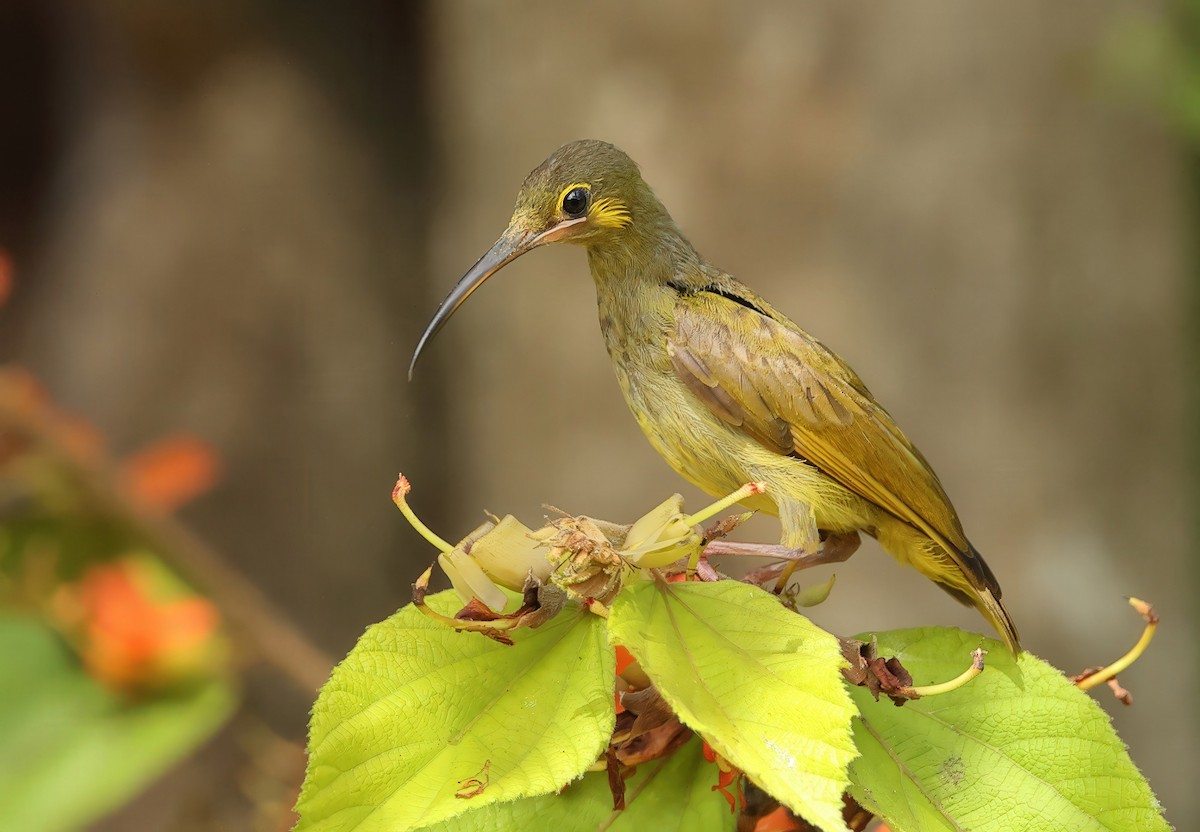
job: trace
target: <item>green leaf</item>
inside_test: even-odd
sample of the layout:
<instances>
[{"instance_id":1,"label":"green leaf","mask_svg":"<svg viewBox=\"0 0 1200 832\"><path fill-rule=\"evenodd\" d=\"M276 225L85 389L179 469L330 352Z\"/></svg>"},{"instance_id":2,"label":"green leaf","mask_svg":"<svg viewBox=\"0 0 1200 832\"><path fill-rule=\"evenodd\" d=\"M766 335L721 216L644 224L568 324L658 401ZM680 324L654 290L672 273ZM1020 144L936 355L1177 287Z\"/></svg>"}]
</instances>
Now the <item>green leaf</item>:
<instances>
[{"instance_id":1,"label":"green leaf","mask_svg":"<svg viewBox=\"0 0 1200 832\"><path fill-rule=\"evenodd\" d=\"M1170 829L1151 790L1130 759L1103 710L1056 669L1027 653L1014 660L1001 643L950 628L920 628L878 634L880 656L897 655L918 685L952 679L966 667L972 650L982 645L989 651L984 672L969 684L950 693L928 697L897 707L885 699L876 703L865 688L852 688L862 716L855 720L855 740L862 755L851 765L852 795L867 808L886 818L896 832L934 832L939 829L984 832L1036 829L1040 832L1152 832Z\"/></svg>"},{"instance_id":2,"label":"green leaf","mask_svg":"<svg viewBox=\"0 0 1200 832\"><path fill-rule=\"evenodd\" d=\"M297 807L301 819L296 832L326 832L415 829L490 803L554 792L586 770L607 746L614 723L614 652L607 643L603 620L572 606L538 629L513 631L514 646L504 646L476 633L460 633L429 619L411 605L367 631L321 691L311 719L308 771ZM460 603L452 590L426 599L440 612L451 615Z\"/></svg>"},{"instance_id":3,"label":"green leaf","mask_svg":"<svg viewBox=\"0 0 1200 832\"><path fill-rule=\"evenodd\" d=\"M712 790L717 780L717 767L703 759L701 741L693 739L665 760L643 764L626 783L627 809L614 815L610 790L605 772L589 773L570 785L559 795L548 795L492 805L463 815L430 828L428 832L509 832L545 829L561 832L591 832L611 818L610 832L640 832L647 829L656 832L728 832L736 827L736 818L724 798Z\"/></svg>"},{"instance_id":4,"label":"green leaf","mask_svg":"<svg viewBox=\"0 0 1200 832\"><path fill-rule=\"evenodd\" d=\"M703 735L716 751L735 764L772 795L824 830L844 830L842 794L848 783L846 767L856 753L851 740L851 718L855 712L839 673L844 664L837 640L760 589L736 581L671 583L648 581L629 586L614 600L608 621L611 637L631 652L683 722Z\"/></svg>"},{"instance_id":5,"label":"green leaf","mask_svg":"<svg viewBox=\"0 0 1200 832\"><path fill-rule=\"evenodd\" d=\"M0 615L0 656L4 656L0 680L0 829L22 829L49 832L78 828L120 805L214 732L230 714L237 698L226 683L214 681L168 696L135 703L124 702L86 674L55 632L34 618Z\"/></svg>"}]
</instances>

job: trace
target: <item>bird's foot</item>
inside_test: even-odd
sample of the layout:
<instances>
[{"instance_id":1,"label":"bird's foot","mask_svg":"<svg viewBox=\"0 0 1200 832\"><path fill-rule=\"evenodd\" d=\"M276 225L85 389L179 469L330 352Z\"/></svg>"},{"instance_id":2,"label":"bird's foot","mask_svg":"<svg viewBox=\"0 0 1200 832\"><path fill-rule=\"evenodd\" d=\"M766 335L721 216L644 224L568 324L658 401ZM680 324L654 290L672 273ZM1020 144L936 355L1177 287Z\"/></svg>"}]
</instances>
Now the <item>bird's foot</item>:
<instances>
[{"instance_id":1,"label":"bird's foot","mask_svg":"<svg viewBox=\"0 0 1200 832\"><path fill-rule=\"evenodd\" d=\"M715 539L704 548L705 557L716 555L731 555L779 558L778 562L750 572L742 578L746 582L763 586L775 580L774 590L777 595L782 592L792 574L798 570L825 564L846 562L860 546L861 538L857 532L843 533L826 533L815 551L810 552L781 545L745 543Z\"/></svg>"}]
</instances>

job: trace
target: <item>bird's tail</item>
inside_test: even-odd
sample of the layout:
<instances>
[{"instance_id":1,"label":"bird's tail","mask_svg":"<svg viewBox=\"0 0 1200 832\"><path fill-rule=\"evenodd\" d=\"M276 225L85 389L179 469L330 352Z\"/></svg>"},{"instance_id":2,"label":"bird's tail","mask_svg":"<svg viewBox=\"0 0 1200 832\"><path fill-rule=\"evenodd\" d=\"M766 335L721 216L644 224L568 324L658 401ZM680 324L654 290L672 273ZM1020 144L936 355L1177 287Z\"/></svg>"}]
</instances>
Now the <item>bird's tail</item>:
<instances>
[{"instance_id":1,"label":"bird's tail","mask_svg":"<svg viewBox=\"0 0 1200 832\"><path fill-rule=\"evenodd\" d=\"M883 547L902 561L912 565L961 603L976 608L991 624L1002 637L1012 655L1017 656L1021 651L1019 635L1015 625L1001 602L1001 590L997 580L980 553L968 542L965 551L952 546L948 541L935 540L917 529L905 523L896 522L878 527L877 538Z\"/></svg>"},{"instance_id":2,"label":"bird's tail","mask_svg":"<svg viewBox=\"0 0 1200 832\"><path fill-rule=\"evenodd\" d=\"M975 607L1003 638L1011 654L1016 657L1021 651L1019 634L1014 623L998 597L987 587L972 587L969 591L944 583L938 583L940 587L957 600L967 606Z\"/></svg>"},{"instance_id":3,"label":"bird's tail","mask_svg":"<svg viewBox=\"0 0 1200 832\"><path fill-rule=\"evenodd\" d=\"M1019 656L1021 650L1019 634L1014 623L1004 607L1000 598L994 595L989 588L980 589L973 603L976 607L1002 636L1010 652L1014 657Z\"/></svg>"}]
</instances>

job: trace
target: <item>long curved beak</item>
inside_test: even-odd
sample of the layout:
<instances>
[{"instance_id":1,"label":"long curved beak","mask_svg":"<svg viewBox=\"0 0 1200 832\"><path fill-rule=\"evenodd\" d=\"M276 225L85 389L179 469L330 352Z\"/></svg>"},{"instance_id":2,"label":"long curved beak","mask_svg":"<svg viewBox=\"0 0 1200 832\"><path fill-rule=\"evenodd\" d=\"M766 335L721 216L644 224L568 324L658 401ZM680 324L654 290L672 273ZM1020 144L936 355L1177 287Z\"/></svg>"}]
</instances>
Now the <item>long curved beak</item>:
<instances>
[{"instance_id":1,"label":"long curved beak","mask_svg":"<svg viewBox=\"0 0 1200 832\"><path fill-rule=\"evenodd\" d=\"M571 228L582 222L581 218L559 223L546 231L535 233L510 226L495 243L457 283L440 305L420 338L410 363L408 377L411 382L419 356L426 345L441 329L455 312L479 286L504 266L534 248L563 238Z\"/></svg>"}]
</instances>

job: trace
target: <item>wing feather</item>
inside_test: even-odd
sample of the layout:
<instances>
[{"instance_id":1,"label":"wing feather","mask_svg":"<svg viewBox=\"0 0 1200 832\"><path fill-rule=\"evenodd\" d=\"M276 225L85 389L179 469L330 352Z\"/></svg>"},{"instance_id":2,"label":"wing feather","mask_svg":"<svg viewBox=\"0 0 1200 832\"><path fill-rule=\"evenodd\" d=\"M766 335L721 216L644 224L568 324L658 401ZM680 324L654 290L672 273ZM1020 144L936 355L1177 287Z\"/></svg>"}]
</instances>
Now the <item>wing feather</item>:
<instances>
[{"instance_id":1,"label":"wing feather","mask_svg":"<svg viewBox=\"0 0 1200 832\"><path fill-rule=\"evenodd\" d=\"M942 546L980 585L991 586L996 581L969 545L956 513L934 471L848 366L824 346L789 322L718 294L701 291L681 297L676 306L676 325L667 346L675 373L719 419L743 431L770 450L806 460L846 488L923 532Z\"/></svg>"}]
</instances>

